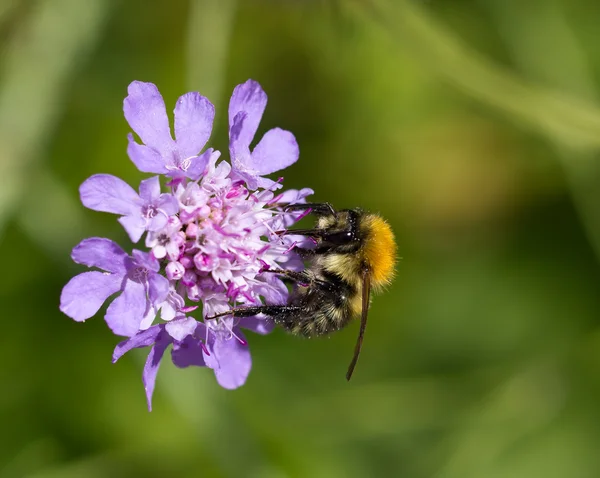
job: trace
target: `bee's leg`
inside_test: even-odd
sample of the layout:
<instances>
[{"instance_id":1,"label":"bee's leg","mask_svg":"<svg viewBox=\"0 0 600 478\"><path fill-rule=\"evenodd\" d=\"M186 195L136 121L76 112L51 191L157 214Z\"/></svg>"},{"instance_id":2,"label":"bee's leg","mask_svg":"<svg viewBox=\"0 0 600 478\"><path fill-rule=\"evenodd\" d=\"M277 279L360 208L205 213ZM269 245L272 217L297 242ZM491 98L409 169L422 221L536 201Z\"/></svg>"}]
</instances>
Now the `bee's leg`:
<instances>
[{"instance_id":1,"label":"bee's leg","mask_svg":"<svg viewBox=\"0 0 600 478\"><path fill-rule=\"evenodd\" d=\"M310 284L315 280L309 274L304 271L299 272L297 271L293 271L281 269L266 269L261 272L268 272L277 274L282 275L286 277L295 282L303 284Z\"/></svg>"},{"instance_id":2,"label":"bee's leg","mask_svg":"<svg viewBox=\"0 0 600 478\"><path fill-rule=\"evenodd\" d=\"M321 289L328 290L332 290L332 283L324 280L317 279L308 274L304 271L300 272L280 269L267 269L262 272L269 272L279 274L284 276L301 285L309 287L317 287Z\"/></svg>"},{"instance_id":3,"label":"bee's leg","mask_svg":"<svg viewBox=\"0 0 600 478\"><path fill-rule=\"evenodd\" d=\"M311 209L311 213L322 216L325 215L335 215L336 213L334 209L330 203L324 202L326 203L314 203L294 204L285 206L284 210L288 211L299 210Z\"/></svg>"},{"instance_id":4,"label":"bee's leg","mask_svg":"<svg viewBox=\"0 0 600 478\"><path fill-rule=\"evenodd\" d=\"M276 322L281 322L288 316L299 312L301 308L296 306L282 305L262 305L260 306L250 306L236 307L226 311L207 318L207 320L213 319L225 316L231 316L239 318L250 317L260 314L266 315L270 317Z\"/></svg>"}]
</instances>

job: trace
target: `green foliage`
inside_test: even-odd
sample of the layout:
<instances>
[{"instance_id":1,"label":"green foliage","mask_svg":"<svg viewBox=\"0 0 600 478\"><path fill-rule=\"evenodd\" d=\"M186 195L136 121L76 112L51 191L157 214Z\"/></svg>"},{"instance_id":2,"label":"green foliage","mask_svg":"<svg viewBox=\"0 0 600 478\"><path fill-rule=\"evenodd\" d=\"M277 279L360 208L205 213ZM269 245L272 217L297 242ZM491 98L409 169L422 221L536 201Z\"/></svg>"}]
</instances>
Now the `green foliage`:
<instances>
[{"instance_id":1,"label":"green foliage","mask_svg":"<svg viewBox=\"0 0 600 478\"><path fill-rule=\"evenodd\" d=\"M92 0L14 0L0 5L0 243L6 272L0 277L3 324L0 352L0 477L293 477L594 478L600 475L600 294L600 149L600 49L597 32L600 4L592 0L434 0L427 2L386 0L167 2ZM359 205L388 217L396 233L402 257L394 286L374 301L361 359L351 384L343 379L357 333L356 326L324 340L301 340L278 331L269 336L249 336L255 364L246 386L233 392L218 388L210 370L178 370L165 361L159 374L152 413L147 413L141 378L143 351L110 364L115 339L98 316L80 325L58 313L59 290L78 269L69 259L70 249L82 238L98 234L127 242L115 218L86 210L78 203L77 186L91 174L104 171L134 182L142 178L125 156L127 125L120 112L128 83L135 79L156 82L170 105L183 92L198 88L218 105L214 144L226 152L226 104L232 87L250 77L259 81L270 96L263 130L279 125L297 134L302 159L286 172L286 187L314 187L317 197L344 208Z\"/></svg>"}]
</instances>

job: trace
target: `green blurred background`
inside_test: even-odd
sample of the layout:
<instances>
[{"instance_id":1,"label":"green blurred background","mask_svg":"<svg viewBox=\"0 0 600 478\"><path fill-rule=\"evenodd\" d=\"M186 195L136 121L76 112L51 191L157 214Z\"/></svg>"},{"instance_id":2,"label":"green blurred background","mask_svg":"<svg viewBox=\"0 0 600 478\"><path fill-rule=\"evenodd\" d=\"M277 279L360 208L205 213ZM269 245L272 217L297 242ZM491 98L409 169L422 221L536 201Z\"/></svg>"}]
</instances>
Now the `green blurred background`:
<instances>
[{"instance_id":1,"label":"green blurred background","mask_svg":"<svg viewBox=\"0 0 600 478\"><path fill-rule=\"evenodd\" d=\"M600 476L600 73L599 1L593 0L328 0L200 0L194 1L0 0L0 242L6 272L1 278L2 325L0 344L0 477L290 477L595 478ZM360 206L388 217L396 233L401 257L393 286L373 302L362 358L351 383L343 379L357 335L357 324L326 340L303 340L282 333L249 337L254 363L247 385L233 392L219 388L210 369L178 370L166 359L158 376L153 413L146 410L141 374L145 351L134 352L112 366L111 352L118 339L110 333L100 316L79 325L57 311L60 289L81 269L69 260L70 249L85 236L109 236L128 248L128 240L113 216L86 210L79 202L77 188L84 179L97 172L113 173L135 184L143 177L127 158L122 101L133 79L156 82L171 110L179 94L198 89L217 105L217 122L211 145L227 151L226 110L231 88L249 78L259 80L271 98L260 130L278 126L294 131L301 146L301 160L285 172L286 187L313 187L317 198L341 207Z\"/></svg>"}]
</instances>

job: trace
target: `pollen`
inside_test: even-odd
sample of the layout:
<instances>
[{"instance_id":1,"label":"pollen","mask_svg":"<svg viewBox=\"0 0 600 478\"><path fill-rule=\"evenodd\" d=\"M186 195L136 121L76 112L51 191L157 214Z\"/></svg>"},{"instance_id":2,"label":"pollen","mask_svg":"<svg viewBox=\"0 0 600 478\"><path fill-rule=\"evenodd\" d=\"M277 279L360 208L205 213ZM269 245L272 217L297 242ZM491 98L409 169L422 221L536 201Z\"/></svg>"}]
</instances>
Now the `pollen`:
<instances>
[{"instance_id":1,"label":"pollen","mask_svg":"<svg viewBox=\"0 0 600 478\"><path fill-rule=\"evenodd\" d=\"M365 246L365 252L366 260L370 265L372 273L371 279L372 285L376 288L382 287L390 283L393 278L395 272L396 254L396 244L394 235L388 223L381 217L374 215L369 215L366 219L366 228L369 232Z\"/></svg>"}]
</instances>

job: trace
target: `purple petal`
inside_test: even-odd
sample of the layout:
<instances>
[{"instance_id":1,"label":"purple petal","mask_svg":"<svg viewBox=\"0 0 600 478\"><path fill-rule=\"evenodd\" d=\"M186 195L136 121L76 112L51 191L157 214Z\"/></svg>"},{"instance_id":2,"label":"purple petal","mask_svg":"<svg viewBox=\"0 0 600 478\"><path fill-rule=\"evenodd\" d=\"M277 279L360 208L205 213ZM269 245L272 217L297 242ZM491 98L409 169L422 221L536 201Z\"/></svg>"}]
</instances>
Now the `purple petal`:
<instances>
[{"instance_id":1,"label":"purple petal","mask_svg":"<svg viewBox=\"0 0 600 478\"><path fill-rule=\"evenodd\" d=\"M124 181L114 176L107 174L97 174L87 179L79 188L81 200L84 205L93 210L123 215L130 215L139 212L142 202L136 192Z\"/></svg>"},{"instance_id":2,"label":"purple petal","mask_svg":"<svg viewBox=\"0 0 600 478\"><path fill-rule=\"evenodd\" d=\"M169 322L164 326L168 334L174 339L180 342L184 340L188 336L194 334L197 328L198 323L195 319L184 317L180 319L175 319Z\"/></svg>"},{"instance_id":3,"label":"purple petal","mask_svg":"<svg viewBox=\"0 0 600 478\"><path fill-rule=\"evenodd\" d=\"M230 147L233 145L238 145L241 147L245 147L249 149L250 142L252 138L247 142L244 140L244 136L240 141L240 137L244 128L244 124L248 116L248 113L244 111L239 111L235 116L230 122L229 136L230 142Z\"/></svg>"},{"instance_id":4,"label":"purple petal","mask_svg":"<svg viewBox=\"0 0 600 478\"><path fill-rule=\"evenodd\" d=\"M111 303L106 312L105 319L110 329L117 335L132 336L138 332L146 311L147 303L145 285L131 280L127 280L122 294L120 295Z\"/></svg>"},{"instance_id":5,"label":"purple petal","mask_svg":"<svg viewBox=\"0 0 600 478\"><path fill-rule=\"evenodd\" d=\"M122 250L118 244L106 238L88 238L80 242L73 250L71 256L74 262L85 265L89 267L97 267L103 270L117 274L124 274L126 269L126 262L129 256Z\"/></svg>"},{"instance_id":6,"label":"purple petal","mask_svg":"<svg viewBox=\"0 0 600 478\"><path fill-rule=\"evenodd\" d=\"M141 172L167 174L168 170L165 166L165 161L160 153L149 147L139 144L134 140L133 135L129 134L127 152L131 160Z\"/></svg>"},{"instance_id":7,"label":"purple petal","mask_svg":"<svg viewBox=\"0 0 600 478\"><path fill-rule=\"evenodd\" d=\"M108 297L120 290L121 287L122 277L115 274L108 274L96 271L90 271L78 275L72 278L62 290L60 301L60 310L68 316L79 322L86 320L96 314L99 309Z\"/></svg>"},{"instance_id":8,"label":"purple petal","mask_svg":"<svg viewBox=\"0 0 600 478\"><path fill-rule=\"evenodd\" d=\"M180 153L183 158L195 156L201 151L207 142L211 134L215 111L214 107L208 99L196 92L192 92L181 96L178 100L174 111L175 121L174 125L177 144Z\"/></svg>"},{"instance_id":9,"label":"purple petal","mask_svg":"<svg viewBox=\"0 0 600 478\"><path fill-rule=\"evenodd\" d=\"M159 325L156 325L149 328L136 334L130 338L118 344L113 353L112 362L114 363L127 352L135 348L147 347L155 343L159 335L164 328L163 324Z\"/></svg>"},{"instance_id":10,"label":"purple petal","mask_svg":"<svg viewBox=\"0 0 600 478\"><path fill-rule=\"evenodd\" d=\"M166 193L160 195L158 200L156 203L157 208L158 208L168 216L175 215L179 210L179 204L177 198L171 194Z\"/></svg>"},{"instance_id":11,"label":"purple petal","mask_svg":"<svg viewBox=\"0 0 600 478\"><path fill-rule=\"evenodd\" d=\"M191 164L187 169L185 173L186 177L187 177L194 181L199 179L203 175L209 160L213 159L216 154L217 159L222 154L218 151L215 151L211 148L210 148L201 155L196 157L191 160Z\"/></svg>"},{"instance_id":12,"label":"purple petal","mask_svg":"<svg viewBox=\"0 0 600 478\"><path fill-rule=\"evenodd\" d=\"M184 368L190 366L198 366L202 367L206 366L203 349L200 340L196 339L191 336L187 336L183 342L179 344L174 344L171 354L172 354L172 360L175 365L180 368Z\"/></svg>"},{"instance_id":13,"label":"purple petal","mask_svg":"<svg viewBox=\"0 0 600 478\"><path fill-rule=\"evenodd\" d=\"M160 265L158 261L153 255L135 249L131 252L133 257L136 265L144 268L148 270L156 272L160 269Z\"/></svg>"},{"instance_id":14,"label":"purple petal","mask_svg":"<svg viewBox=\"0 0 600 478\"><path fill-rule=\"evenodd\" d=\"M160 213L154 216L146 227L148 231L156 232L162 229L167 225L168 221L168 216L162 213Z\"/></svg>"},{"instance_id":15,"label":"purple petal","mask_svg":"<svg viewBox=\"0 0 600 478\"><path fill-rule=\"evenodd\" d=\"M165 277L159 274L155 273L154 274L150 273L148 277L148 297L153 305L157 307L161 303L166 299L169 291L169 280Z\"/></svg>"},{"instance_id":16,"label":"purple petal","mask_svg":"<svg viewBox=\"0 0 600 478\"><path fill-rule=\"evenodd\" d=\"M156 377L164 353L170 342L170 340L166 333L164 338L159 336L158 340L149 353L143 372L142 378L147 398L148 410L152 412L152 397L155 386Z\"/></svg>"},{"instance_id":17,"label":"purple petal","mask_svg":"<svg viewBox=\"0 0 600 478\"><path fill-rule=\"evenodd\" d=\"M143 200L145 204L149 204L153 202L160 197L161 191L159 177L155 176L141 181L139 189L140 193L139 195Z\"/></svg>"},{"instance_id":18,"label":"purple petal","mask_svg":"<svg viewBox=\"0 0 600 478\"><path fill-rule=\"evenodd\" d=\"M163 154L173 149L173 141L170 132L170 128L165 106L163 99L157 88L154 84L137 81L133 81L128 88L128 95L124 101L124 111L125 117L131 127L137 134L145 144Z\"/></svg>"},{"instance_id":19,"label":"purple petal","mask_svg":"<svg viewBox=\"0 0 600 478\"><path fill-rule=\"evenodd\" d=\"M236 139L242 144L249 146L255 135L267 103L267 95L262 89L259 83L253 80L249 80L244 83L236 86L231 97L229 107L229 126L232 127L234 123L234 118L241 112L246 112L246 117L242 124L240 130L236 132Z\"/></svg>"},{"instance_id":20,"label":"purple petal","mask_svg":"<svg viewBox=\"0 0 600 478\"><path fill-rule=\"evenodd\" d=\"M212 352L214 356L213 366L215 361L217 366L213 367L217 381L221 386L227 389L234 389L242 386L245 382L250 371L252 362L248 345L243 345L234 337L228 340L216 340L212 348ZM245 339L242 333L236 330L236 334L243 340ZM209 364L208 358L205 357L207 365Z\"/></svg>"},{"instance_id":21,"label":"purple petal","mask_svg":"<svg viewBox=\"0 0 600 478\"><path fill-rule=\"evenodd\" d=\"M265 336L273 330L275 326L274 321L268 318L246 317L248 318L241 318L237 326Z\"/></svg>"},{"instance_id":22,"label":"purple petal","mask_svg":"<svg viewBox=\"0 0 600 478\"><path fill-rule=\"evenodd\" d=\"M127 233L130 239L133 243L137 243L140 239L146 229L146 222L144 218L140 216L139 211L137 215L123 216L118 219L118 221L123 227Z\"/></svg>"},{"instance_id":23,"label":"purple petal","mask_svg":"<svg viewBox=\"0 0 600 478\"><path fill-rule=\"evenodd\" d=\"M241 181L245 182L249 190L256 190L259 185L259 176L251 174L250 173L238 170L234 167L231 172L230 176L233 181L241 180Z\"/></svg>"},{"instance_id":24,"label":"purple petal","mask_svg":"<svg viewBox=\"0 0 600 478\"><path fill-rule=\"evenodd\" d=\"M314 194L314 190L308 188L304 188L300 190L293 189L289 189L282 193L277 199L277 203L290 204L304 203L307 196Z\"/></svg>"},{"instance_id":25,"label":"purple petal","mask_svg":"<svg viewBox=\"0 0 600 478\"><path fill-rule=\"evenodd\" d=\"M252 161L249 166L261 175L269 174L285 168L296 162L299 156L299 150L298 145L292 133L275 127L267 132L252 152Z\"/></svg>"}]
</instances>

